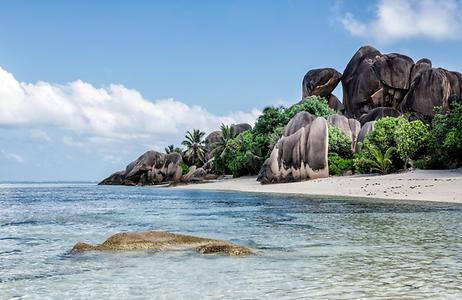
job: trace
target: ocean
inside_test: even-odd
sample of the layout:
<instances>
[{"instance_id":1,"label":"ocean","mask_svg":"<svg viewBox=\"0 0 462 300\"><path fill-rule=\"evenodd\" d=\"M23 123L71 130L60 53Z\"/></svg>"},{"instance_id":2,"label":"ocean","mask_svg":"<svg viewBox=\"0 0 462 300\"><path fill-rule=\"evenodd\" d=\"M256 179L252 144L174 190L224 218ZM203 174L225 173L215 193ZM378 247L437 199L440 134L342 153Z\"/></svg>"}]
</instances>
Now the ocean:
<instances>
[{"instance_id":1,"label":"ocean","mask_svg":"<svg viewBox=\"0 0 462 300\"><path fill-rule=\"evenodd\" d=\"M146 187L100 186L88 183L2 183L0 187L0 299L307 299L411 299L462 298L462 204L365 200L313 199L291 196ZM256 255L248 257L209 256L187 251L157 252L117 252L69 254L69 250L79 241L97 244L116 232L162 230L225 240L249 247Z\"/></svg>"}]
</instances>

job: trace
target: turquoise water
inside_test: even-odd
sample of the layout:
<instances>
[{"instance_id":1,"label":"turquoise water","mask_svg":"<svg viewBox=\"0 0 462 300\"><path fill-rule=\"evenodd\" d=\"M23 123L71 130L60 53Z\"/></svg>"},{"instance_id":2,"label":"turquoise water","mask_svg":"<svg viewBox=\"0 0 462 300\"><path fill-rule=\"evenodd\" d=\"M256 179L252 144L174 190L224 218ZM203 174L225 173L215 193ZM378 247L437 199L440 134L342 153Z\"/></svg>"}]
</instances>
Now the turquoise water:
<instances>
[{"instance_id":1,"label":"turquoise water","mask_svg":"<svg viewBox=\"0 0 462 300\"><path fill-rule=\"evenodd\" d=\"M462 206L452 204L375 202L326 200L313 200L297 197L202 191L187 191L162 188L143 188L108 186L98 186L90 184L0 184L0 299L256 299L296 299L303 298L326 299L383 299L462 298ZM113 233L138 230L164 230L227 240L251 247L258 255L245 258L218 256L205 256L190 252L149 253L145 252L117 253L90 253L69 256L68 252L77 241L100 243Z\"/></svg>"}]
</instances>

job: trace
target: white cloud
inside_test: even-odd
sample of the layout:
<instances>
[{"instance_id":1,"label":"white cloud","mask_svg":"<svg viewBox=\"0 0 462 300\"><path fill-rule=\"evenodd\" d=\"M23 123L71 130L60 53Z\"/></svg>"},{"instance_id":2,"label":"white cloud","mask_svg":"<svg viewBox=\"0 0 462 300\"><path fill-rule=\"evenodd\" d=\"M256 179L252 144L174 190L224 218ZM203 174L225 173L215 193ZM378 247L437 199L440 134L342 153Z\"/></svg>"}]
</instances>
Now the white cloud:
<instances>
[{"instance_id":1,"label":"white cloud","mask_svg":"<svg viewBox=\"0 0 462 300\"><path fill-rule=\"evenodd\" d=\"M375 11L374 19L367 22L356 19L351 13L347 13L340 19L345 29L353 35L371 39L381 43L390 43L402 39L406 39L416 37L424 37L439 40L453 40L461 38L462 30L462 0L381 0L378 4Z\"/></svg>"},{"instance_id":2,"label":"white cloud","mask_svg":"<svg viewBox=\"0 0 462 300\"><path fill-rule=\"evenodd\" d=\"M52 140L50 136L44 131L39 129L31 129L30 131L30 135L32 138L46 142L52 142Z\"/></svg>"},{"instance_id":3,"label":"white cloud","mask_svg":"<svg viewBox=\"0 0 462 300\"><path fill-rule=\"evenodd\" d=\"M19 82L13 75L0 67L0 126L33 128L30 132L33 137L48 141L52 140L44 131L37 129L41 126L55 127L65 131L65 136L60 140L67 145L77 147L84 147L84 142L97 143L106 143L114 141L146 139L153 141L167 139L173 135L177 135L193 128L198 128L207 132L219 128L221 123L228 124L242 122L253 124L260 113L257 109L247 112L236 112L225 115L215 115L200 106L190 106L172 99L165 99L152 102L146 99L137 91L118 84L113 84L104 88L97 88L90 84L79 80L63 85L54 84L46 82L30 83Z\"/></svg>"},{"instance_id":4,"label":"white cloud","mask_svg":"<svg viewBox=\"0 0 462 300\"><path fill-rule=\"evenodd\" d=\"M7 160L11 160L16 162L19 163L23 163L24 161L24 159L18 154L14 153L10 153L3 150L0 150L0 157L1 157Z\"/></svg>"}]
</instances>

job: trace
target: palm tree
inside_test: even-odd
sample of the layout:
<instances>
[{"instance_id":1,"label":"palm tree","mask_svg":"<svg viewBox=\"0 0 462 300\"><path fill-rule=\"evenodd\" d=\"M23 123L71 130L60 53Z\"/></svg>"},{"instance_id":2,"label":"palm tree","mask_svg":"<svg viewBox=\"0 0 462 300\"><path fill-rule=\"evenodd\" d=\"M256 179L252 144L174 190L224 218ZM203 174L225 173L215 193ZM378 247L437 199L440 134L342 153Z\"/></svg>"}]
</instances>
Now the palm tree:
<instances>
[{"instance_id":1,"label":"palm tree","mask_svg":"<svg viewBox=\"0 0 462 300\"><path fill-rule=\"evenodd\" d=\"M232 151L232 146L230 142L230 141L236 137L235 130L234 132L234 127L222 124L220 128L221 132L220 139L216 142L211 145L213 158L214 157L218 156L223 157L230 151Z\"/></svg>"},{"instance_id":2,"label":"palm tree","mask_svg":"<svg viewBox=\"0 0 462 300\"><path fill-rule=\"evenodd\" d=\"M183 152L181 148L177 147L176 148L173 144L166 147L165 148L165 153L168 154L173 153L177 153L182 154L182 152Z\"/></svg>"},{"instance_id":3,"label":"palm tree","mask_svg":"<svg viewBox=\"0 0 462 300\"><path fill-rule=\"evenodd\" d=\"M187 134L185 136L185 140L182 141L182 144L187 148L184 152L185 156L190 162L190 163L194 165L203 164L206 151L205 143L203 139L205 132L203 132L198 129L194 129L193 132L187 131Z\"/></svg>"},{"instance_id":4,"label":"palm tree","mask_svg":"<svg viewBox=\"0 0 462 300\"><path fill-rule=\"evenodd\" d=\"M372 166L372 170L378 171L379 172L384 175L386 175L389 171L392 165L391 157L395 148L391 147L386 150L385 154L382 154L382 151L377 147L372 145L369 147L369 151L372 155L374 159L370 160L368 160L369 162Z\"/></svg>"}]
</instances>

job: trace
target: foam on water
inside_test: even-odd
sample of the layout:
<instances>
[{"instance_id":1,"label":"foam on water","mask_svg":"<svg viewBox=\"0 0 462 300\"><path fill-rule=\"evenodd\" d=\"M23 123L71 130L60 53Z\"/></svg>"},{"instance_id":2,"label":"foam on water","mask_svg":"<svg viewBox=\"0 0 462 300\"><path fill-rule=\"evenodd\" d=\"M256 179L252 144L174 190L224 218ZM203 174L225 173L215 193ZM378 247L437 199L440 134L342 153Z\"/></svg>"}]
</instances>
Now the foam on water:
<instances>
[{"instance_id":1,"label":"foam on water","mask_svg":"<svg viewBox=\"0 0 462 300\"><path fill-rule=\"evenodd\" d=\"M0 184L0 299L139 299L272 298L360 299L389 298L421 299L426 298L449 298L460 299L462 295L462 206L454 204L379 202L324 200L311 200L297 197L202 191L186 191L161 188L141 188L60 183L56 184ZM258 255L245 258L217 256L205 256L189 252L154 253L150 252L67 254L77 241L99 243L115 232L140 230L164 230L226 240L251 247Z\"/></svg>"}]
</instances>

